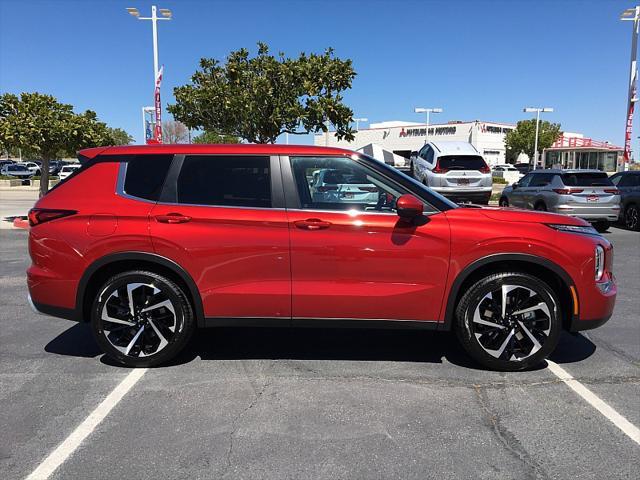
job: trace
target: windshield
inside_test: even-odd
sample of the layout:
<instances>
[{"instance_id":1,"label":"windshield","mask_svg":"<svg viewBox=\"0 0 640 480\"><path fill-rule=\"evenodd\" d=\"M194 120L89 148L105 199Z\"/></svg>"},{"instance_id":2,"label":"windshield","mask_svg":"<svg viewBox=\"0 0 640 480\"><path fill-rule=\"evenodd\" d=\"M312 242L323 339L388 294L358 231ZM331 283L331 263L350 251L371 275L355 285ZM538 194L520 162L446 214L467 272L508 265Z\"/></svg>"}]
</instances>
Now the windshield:
<instances>
[{"instance_id":1,"label":"windshield","mask_svg":"<svg viewBox=\"0 0 640 480\"><path fill-rule=\"evenodd\" d=\"M575 173L568 173L562 174L562 180L565 186L612 186L613 184L607 174L603 172L577 172Z\"/></svg>"},{"instance_id":2,"label":"windshield","mask_svg":"<svg viewBox=\"0 0 640 480\"><path fill-rule=\"evenodd\" d=\"M465 155L446 155L444 156L438 157L438 164L441 169L452 170L480 170L487 167L484 160L481 156Z\"/></svg>"},{"instance_id":3,"label":"windshield","mask_svg":"<svg viewBox=\"0 0 640 480\"><path fill-rule=\"evenodd\" d=\"M459 208L459 205L453 202L440 194L429 188L420 182L393 167L364 154L358 154L363 158L364 158L378 166L378 168L385 170L388 175L393 178L399 176L404 183L410 183L414 189L425 192L427 196L431 196L435 197L443 204L450 209Z\"/></svg>"}]
</instances>

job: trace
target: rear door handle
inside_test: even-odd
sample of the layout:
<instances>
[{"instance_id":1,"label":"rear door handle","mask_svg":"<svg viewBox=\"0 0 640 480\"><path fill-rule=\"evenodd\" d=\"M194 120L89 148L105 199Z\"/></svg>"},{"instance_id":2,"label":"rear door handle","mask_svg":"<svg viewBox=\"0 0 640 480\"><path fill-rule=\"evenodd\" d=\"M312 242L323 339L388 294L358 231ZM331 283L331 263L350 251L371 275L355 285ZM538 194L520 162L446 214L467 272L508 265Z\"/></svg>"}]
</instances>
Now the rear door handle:
<instances>
[{"instance_id":1,"label":"rear door handle","mask_svg":"<svg viewBox=\"0 0 640 480\"><path fill-rule=\"evenodd\" d=\"M310 219L294 221L294 225L298 228L306 230L317 230L326 229L330 227L332 223L313 218Z\"/></svg>"},{"instance_id":2,"label":"rear door handle","mask_svg":"<svg viewBox=\"0 0 640 480\"><path fill-rule=\"evenodd\" d=\"M169 213L165 215L156 215L155 218L157 222L161 223L174 224L185 223L190 221L191 217L183 215L179 213Z\"/></svg>"}]
</instances>

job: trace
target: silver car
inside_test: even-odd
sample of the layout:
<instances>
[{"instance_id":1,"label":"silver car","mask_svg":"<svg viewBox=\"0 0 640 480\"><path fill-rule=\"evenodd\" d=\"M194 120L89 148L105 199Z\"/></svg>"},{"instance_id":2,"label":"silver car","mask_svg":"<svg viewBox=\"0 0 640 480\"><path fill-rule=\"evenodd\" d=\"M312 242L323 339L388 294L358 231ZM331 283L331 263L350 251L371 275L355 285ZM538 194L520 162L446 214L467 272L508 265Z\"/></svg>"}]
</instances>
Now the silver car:
<instances>
[{"instance_id":1,"label":"silver car","mask_svg":"<svg viewBox=\"0 0 640 480\"><path fill-rule=\"evenodd\" d=\"M611 223L617 220L620 210L620 197L619 192L606 173L598 170L536 170L529 173L516 183L505 188L498 203L504 207L510 206L551 212L570 215L584 219L592 223L597 230L601 232L606 231Z\"/></svg>"}]
</instances>

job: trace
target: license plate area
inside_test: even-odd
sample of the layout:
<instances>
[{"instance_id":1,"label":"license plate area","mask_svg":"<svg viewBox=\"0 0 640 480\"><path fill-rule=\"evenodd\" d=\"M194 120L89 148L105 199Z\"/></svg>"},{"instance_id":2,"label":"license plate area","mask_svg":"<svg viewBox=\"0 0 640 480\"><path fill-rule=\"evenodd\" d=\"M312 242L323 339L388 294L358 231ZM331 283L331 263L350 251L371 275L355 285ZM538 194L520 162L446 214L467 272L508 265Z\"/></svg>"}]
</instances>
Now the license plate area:
<instances>
[{"instance_id":1,"label":"license plate area","mask_svg":"<svg viewBox=\"0 0 640 480\"><path fill-rule=\"evenodd\" d=\"M457 184L460 185L469 185L470 182L468 178L458 178L457 180Z\"/></svg>"},{"instance_id":2,"label":"license plate area","mask_svg":"<svg viewBox=\"0 0 640 480\"><path fill-rule=\"evenodd\" d=\"M599 201L599 197L596 195L588 195L587 198L587 202L589 202L594 203Z\"/></svg>"}]
</instances>

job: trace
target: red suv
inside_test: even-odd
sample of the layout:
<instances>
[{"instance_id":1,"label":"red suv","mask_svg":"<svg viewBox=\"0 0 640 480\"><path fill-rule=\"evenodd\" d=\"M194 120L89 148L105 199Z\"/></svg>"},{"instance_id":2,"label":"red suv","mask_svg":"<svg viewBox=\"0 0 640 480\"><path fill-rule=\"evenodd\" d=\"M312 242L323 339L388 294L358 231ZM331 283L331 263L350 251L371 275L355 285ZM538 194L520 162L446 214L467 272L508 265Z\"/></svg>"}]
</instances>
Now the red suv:
<instances>
[{"instance_id":1,"label":"red suv","mask_svg":"<svg viewBox=\"0 0 640 480\"><path fill-rule=\"evenodd\" d=\"M150 366L166 362L182 350L197 327L275 325L296 326L397 327L455 331L463 347L477 362L492 369L519 370L538 364L556 348L561 329L576 331L598 327L611 317L617 291L612 273L612 245L583 220L549 213L457 205L387 165L357 153L341 149L284 145L160 145L97 148L81 151L82 167L40 199L29 214L31 267L27 270L30 301L37 312L90 323L99 346L112 358L129 366Z\"/></svg>"}]
</instances>

